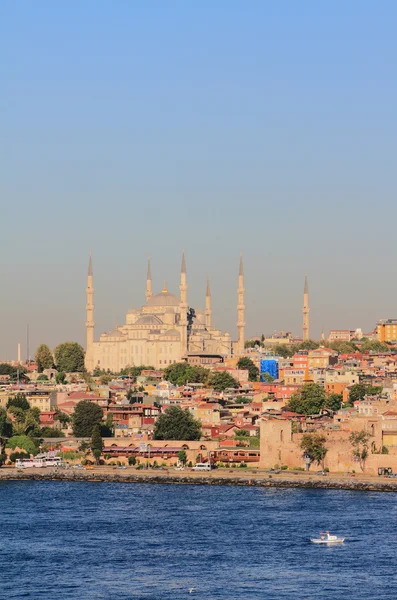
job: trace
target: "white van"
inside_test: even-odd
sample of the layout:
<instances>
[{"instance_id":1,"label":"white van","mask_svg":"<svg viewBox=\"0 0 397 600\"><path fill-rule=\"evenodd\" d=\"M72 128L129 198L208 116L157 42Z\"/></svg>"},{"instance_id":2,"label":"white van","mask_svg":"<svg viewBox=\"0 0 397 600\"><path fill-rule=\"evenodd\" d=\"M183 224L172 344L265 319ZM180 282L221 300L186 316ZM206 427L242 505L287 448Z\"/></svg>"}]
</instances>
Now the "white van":
<instances>
[{"instance_id":1,"label":"white van","mask_svg":"<svg viewBox=\"0 0 397 600\"><path fill-rule=\"evenodd\" d=\"M198 463L191 469L194 471L211 471L212 467L211 464L207 463Z\"/></svg>"}]
</instances>

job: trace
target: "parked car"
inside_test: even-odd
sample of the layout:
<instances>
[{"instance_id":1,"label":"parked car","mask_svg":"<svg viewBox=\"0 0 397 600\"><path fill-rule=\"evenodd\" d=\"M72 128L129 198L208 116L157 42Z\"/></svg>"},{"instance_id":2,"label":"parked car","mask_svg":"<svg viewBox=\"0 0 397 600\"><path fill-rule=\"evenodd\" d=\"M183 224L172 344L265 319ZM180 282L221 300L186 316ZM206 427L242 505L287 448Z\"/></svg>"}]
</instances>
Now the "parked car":
<instances>
[{"instance_id":1,"label":"parked car","mask_svg":"<svg viewBox=\"0 0 397 600\"><path fill-rule=\"evenodd\" d=\"M315 475L326 476L328 475L328 472L323 470L321 470L315 473L317 474Z\"/></svg>"}]
</instances>

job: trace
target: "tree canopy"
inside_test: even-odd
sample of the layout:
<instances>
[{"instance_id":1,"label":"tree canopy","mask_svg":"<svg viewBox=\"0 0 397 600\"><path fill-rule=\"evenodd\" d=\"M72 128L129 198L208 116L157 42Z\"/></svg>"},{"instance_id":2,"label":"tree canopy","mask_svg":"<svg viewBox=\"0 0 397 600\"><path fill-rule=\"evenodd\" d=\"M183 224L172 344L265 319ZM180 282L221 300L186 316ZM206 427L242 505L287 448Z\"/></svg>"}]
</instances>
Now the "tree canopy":
<instances>
[{"instance_id":1,"label":"tree canopy","mask_svg":"<svg viewBox=\"0 0 397 600\"><path fill-rule=\"evenodd\" d=\"M259 373L259 369L258 368L250 358L246 357L241 357L237 363L237 368L240 369L248 370L248 375L249 381L257 381L258 379Z\"/></svg>"},{"instance_id":2,"label":"tree canopy","mask_svg":"<svg viewBox=\"0 0 397 600\"><path fill-rule=\"evenodd\" d=\"M366 339L360 346L360 351L363 352L377 352L381 353L386 352L390 352L391 350L389 346L384 342L381 342L377 340L372 340Z\"/></svg>"},{"instance_id":3,"label":"tree canopy","mask_svg":"<svg viewBox=\"0 0 397 600\"><path fill-rule=\"evenodd\" d=\"M184 410L177 406L170 406L164 413L160 414L155 424L154 435L154 439L159 440L199 440L201 436L201 422L195 419L188 409Z\"/></svg>"},{"instance_id":4,"label":"tree canopy","mask_svg":"<svg viewBox=\"0 0 397 600\"><path fill-rule=\"evenodd\" d=\"M194 366L184 362L180 362L169 366L164 369L164 379L175 385L184 385L188 383L201 383L205 384L207 382L209 375L209 370L199 366Z\"/></svg>"},{"instance_id":5,"label":"tree canopy","mask_svg":"<svg viewBox=\"0 0 397 600\"><path fill-rule=\"evenodd\" d=\"M369 384L361 383L356 384L352 385L349 391L349 404L353 404L356 401L362 400L367 395L374 395L381 394L383 388L380 386L373 386Z\"/></svg>"},{"instance_id":6,"label":"tree canopy","mask_svg":"<svg viewBox=\"0 0 397 600\"><path fill-rule=\"evenodd\" d=\"M293 394L292 395L288 403L288 407L291 411L307 415L319 413L324 406L326 398L325 391L322 385L314 383L308 383L303 385L301 389Z\"/></svg>"},{"instance_id":7,"label":"tree canopy","mask_svg":"<svg viewBox=\"0 0 397 600\"><path fill-rule=\"evenodd\" d=\"M98 464L102 452L103 446L103 441L101 435L100 424L95 424L92 430L91 443L91 450Z\"/></svg>"},{"instance_id":8,"label":"tree canopy","mask_svg":"<svg viewBox=\"0 0 397 600\"><path fill-rule=\"evenodd\" d=\"M54 359L52 354L49 348L46 344L42 344L38 346L36 351L35 358L37 365L38 372L41 373L44 369L48 369L52 368L54 363Z\"/></svg>"},{"instance_id":9,"label":"tree canopy","mask_svg":"<svg viewBox=\"0 0 397 600\"><path fill-rule=\"evenodd\" d=\"M14 449L18 447L33 455L37 454L37 447L33 439L26 435L15 435L15 436L10 437L5 447L9 448Z\"/></svg>"},{"instance_id":10,"label":"tree canopy","mask_svg":"<svg viewBox=\"0 0 397 600\"><path fill-rule=\"evenodd\" d=\"M23 410L24 411L30 409L30 405L27 399L25 394L21 393L17 393L14 397L9 397L6 408L8 409L13 406L13 407L17 407Z\"/></svg>"},{"instance_id":11,"label":"tree canopy","mask_svg":"<svg viewBox=\"0 0 397 600\"><path fill-rule=\"evenodd\" d=\"M84 357L85 355L84 350L81 345L75 342L64 342L57 346L54 351L56 365L58 371L66 373L75 372L84 372L85 368L84 363Z\"/></svg>"},{"instance_id":12,"label":"tree canopy","mask_svg":"<svg viewBox=\"0 0 397 600\"><path fill-rule=\"evenodd\" d=\"M324 460L328 450L325 445L326 440L325 436L319 433L304 434L300 445L304 455L309 458L310 464L315 461L319 465L324 464Z\"/></svg>"},{"instance_id":13,"label":"tree canopy","mask_svg":"<svg viewBox=\"0 0 397 600\"><path fill-rule=\"evenodd\" d=\"M365 469L365 463L369 453L369 444L370 434L364 430L357 432L352 432L349 437L349 440L352 445L353 449L353 455L355 459L359 462L361 470L364 471Z\"/></svg>"},{"instance_id":14,"label":"tree canopy","mask_svg":"<svg viewBox=\"0 0 397 600\"><path fill-rule=\"evenodd\" d=\"M84 400L77 403L72 419L73 429L74 435L77 437L91 437L93 429L96 425L101 425L103 414L102 408L90 401Z\"/></svg>"},{"instance_id":15,"label":"tree canopy","mask_svg":"<svg viewBox=\"0 0 397 600\"><path fill-rule=\"evenodd\" d=\"M209 385L216 391L220 392L224 391L229 388L239 388L239 382L231 375L226 371L218 371L211 373L209 380Z\"/></svg>"}]
</instances>

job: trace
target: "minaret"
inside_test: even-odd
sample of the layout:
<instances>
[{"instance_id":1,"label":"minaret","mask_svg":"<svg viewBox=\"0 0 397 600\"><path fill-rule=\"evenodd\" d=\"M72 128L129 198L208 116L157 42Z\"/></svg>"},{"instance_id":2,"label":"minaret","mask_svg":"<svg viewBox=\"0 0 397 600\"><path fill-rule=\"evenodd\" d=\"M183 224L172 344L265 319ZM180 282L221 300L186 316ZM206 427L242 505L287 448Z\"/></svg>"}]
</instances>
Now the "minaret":
<instances>
[{"instance_id":1,"label":"minaret","mask_svg":"<svg viewBox=\"0 0 397 600\"><path fill-rule=\"evenodd\" d=\"M86 352L85 363L87 371L92 371L94 368L93 348L94 336L94 297L93 278L92 257L90 252L86 293L87 297L86 312Z\"/></svg>"},{"instance_id":2,"label":"minaret","mask_svg":"<svg viewBox=\"0 0 397 600\"><path fill-rule=\"evenodd\" d=\"M183 250L182 256L182 260L180 282L180 322L179 320L181 335L181 357L185 355L187 351L188 346L187 335L187 313L188 309L187 298L187 290L186 267L184 251Z\"/></svg>"},{"instance_id":3,"label":"minaret","mask_svg":"<svg viewBox=\"0 0 397 600\"><path fill-rule=\"evenodd\" d=\"M146 301L147 303L152 296L152 279L151 272L150 255L148 258L147 281L146 284Z\"/></svg>"},{"instance_id":4,"label":"minaret","mask_svg":"<svg viewBox=\"0 0 397 600\"><path fill-rule=\"evenodd\" d=\"M321 341L324 342L325 342L325 336L324 327L323 325L321 336Z\"/></svg>"},{"instance_id":5,"label":"minaret","mask_svg":"<svg viewBox=\"0 0 397 600\"><path fill-rule=\"evenodd\" d=\"M244 352L244 341L245 343L244 334L245 324L244 317L245 313L244 296L245 291L244 286L244 276L242 254L240 254L240 261L238 283L238 290L237 321L238 336L237 349L237 353L241 356Z\"/></svg>"},{"instance_id":6,"label":"minaret","mask_svg":"<svg viewBox=\"0 0 397 600\"><path fill-rule=\"evenodd\" d=\"M205 324L207 329L211 329L211 317L212 313L211 306L211 300L210 285L208 277L207 279L206 295L205 306Z\"/></svg>"},{"instance_id":7,"label":"minaret","mask_svg":"<svg viewBox=\"0 0 397 600\"><path fill-rule=\"evenodd\" d=\"M307 275L305 275L304 294L304 299L302 312L303 314L303 341L309 340L310 335L309 314L310 311L309 306L309 295Z\"/></svg>"}]
</instances>

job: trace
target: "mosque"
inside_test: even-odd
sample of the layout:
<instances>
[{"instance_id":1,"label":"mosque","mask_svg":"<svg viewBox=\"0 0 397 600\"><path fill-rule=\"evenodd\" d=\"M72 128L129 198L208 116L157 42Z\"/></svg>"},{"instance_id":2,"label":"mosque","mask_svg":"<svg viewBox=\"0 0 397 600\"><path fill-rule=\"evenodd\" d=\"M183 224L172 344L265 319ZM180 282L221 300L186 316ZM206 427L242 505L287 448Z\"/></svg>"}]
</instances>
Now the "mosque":
<instances>
[{"instance_id":1,"label":"mosque","mask_svg":"<svg viewBox=\"0 0 397 600\"><path fill-rule=\"evenodd\" d=\"M92 257L90 256L87 282L86 329L87 340L85 361L87 370L92 372L96 367L117 372L128 366L151 365L160 369L189 358L189 355L202 356L220 355L225 357L244 354L244 331L245 327L244 316L245 309L244 300L244 279L243 264L241 255L238 282L238 294L237 317L238 340L233 342L229 333L218 330L212 324L211 295L209 281L207 283L204 312L190 308L187 301L187 277L185 256L183 252L180 279L179 296L168 291L165 284L161 292L153 295L150 262L149 258L146 285L146 303L139 309L131 309L127 312L125 324L117 327L109 333L102 333L98 341L94 341L94 295Z\"/></svg>"}]
</instances>

